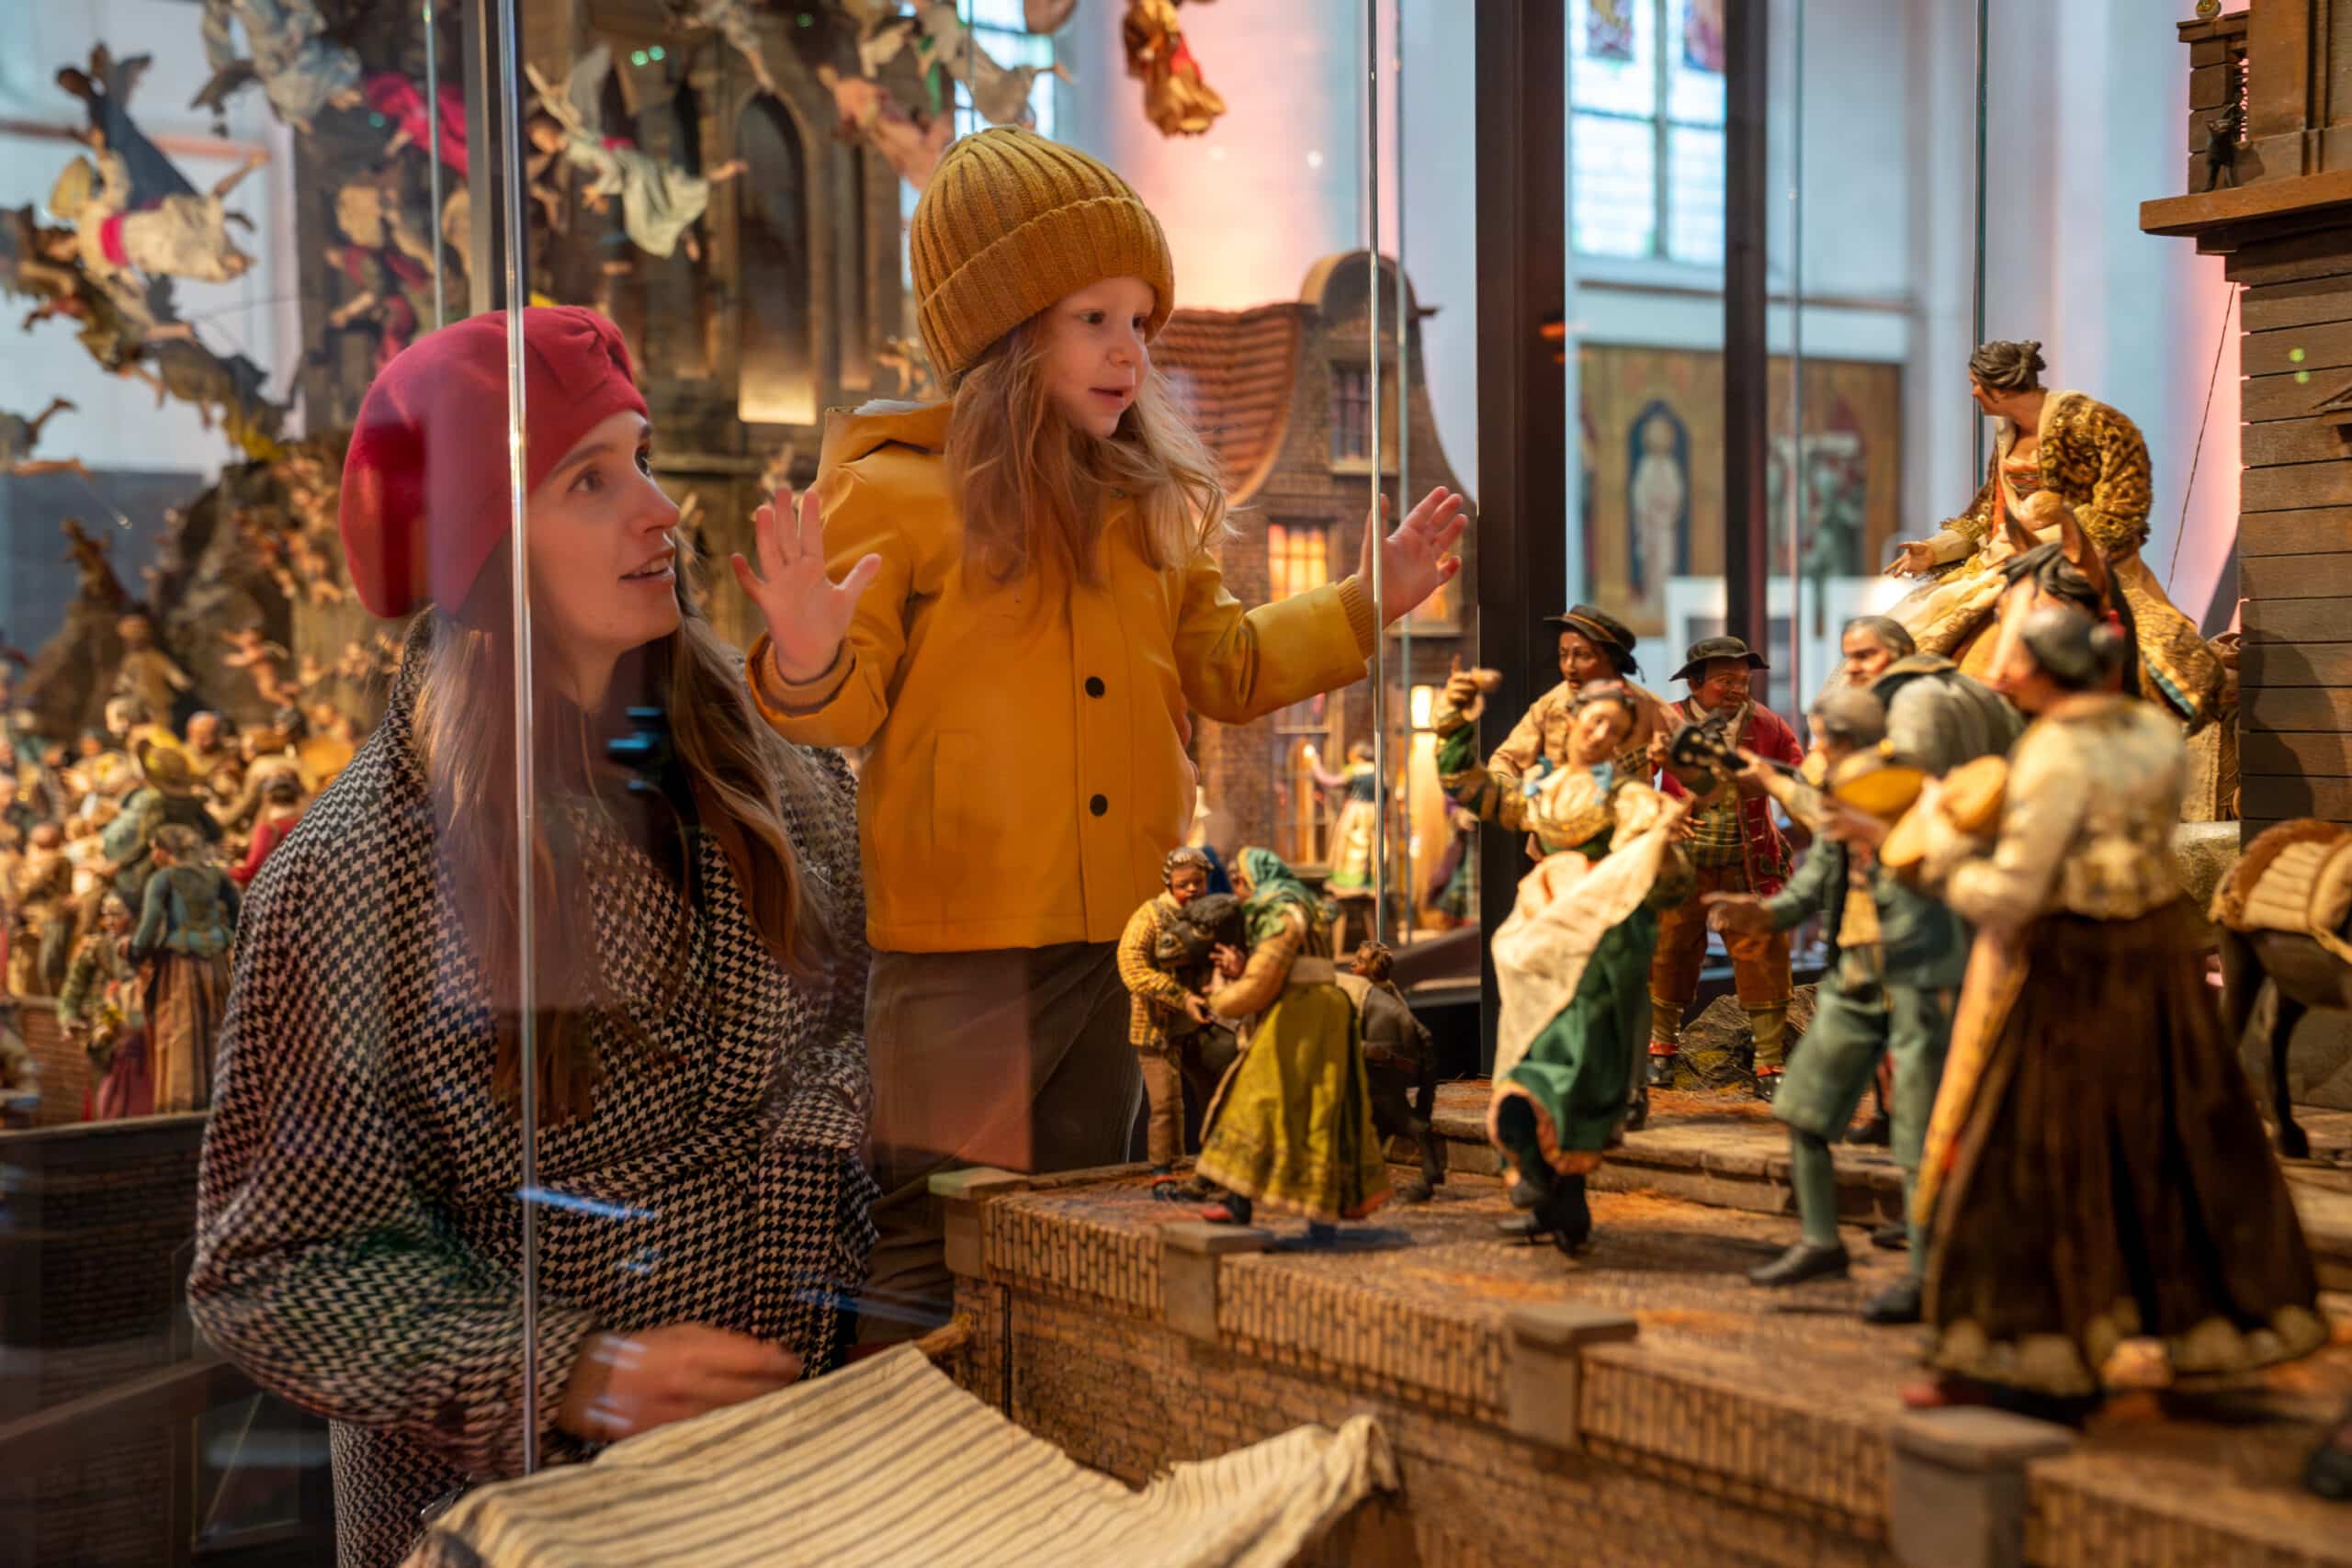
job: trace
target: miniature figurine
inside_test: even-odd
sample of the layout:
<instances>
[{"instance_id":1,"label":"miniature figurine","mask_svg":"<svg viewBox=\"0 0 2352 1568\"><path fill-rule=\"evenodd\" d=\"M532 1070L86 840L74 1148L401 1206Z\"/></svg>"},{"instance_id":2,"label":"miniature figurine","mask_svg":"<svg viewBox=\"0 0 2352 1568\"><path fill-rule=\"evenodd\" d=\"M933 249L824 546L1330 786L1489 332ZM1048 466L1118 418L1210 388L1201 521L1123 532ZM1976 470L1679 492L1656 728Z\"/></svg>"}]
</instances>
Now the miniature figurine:
<instances>
[{"instance_id":1,"label":"miniature figurine","mask_svg":"<svg viewBox=\"0 0 2352 1568\"><path fill-rule=\"evenodd\" d=\"M235 756L234 750L224 740L220 714L207 710L200 710L191 715L187 721L182 744L193 770L199 778L204 778Z\"/></svg>"},{"instance_id":2,"label":"miniature figurine","mask_svg":"<svg viewBox=\"0 0 2352 1568\"><path fill-rule=\"evenodd\" d=\"M1447 848L1430 872L1424 894L1424 906L1440 930L1458 929L1473 919L1477 818L1450 803L1445 810L1449 829Z\"/></svg>"},{"instance_id":3,"label":"miniature figurine","mask_svg":"<svg viewBox=\"0 0 2352 1568\"><path fill-rule=\"evenodd\" d=\"M1144 82L1146 114L1164 136L1204 134L1226 110L1225 101L1206 82L1182 35L1177 10L1182 0L1129 0L1122 28L1129 75Z\"/></svg>"},{"instance_id":4,"label":"miniature figurine","mask_svg":"<svg viewBox=\"0 0 2352 1568\"><path fill-rule=\"evenodd\" d=\"M1148 1108L1148 1153L1156 1182L1173 1183L1173 1164L1185 1152L1186 1088L1212 1089L1233 1055L1232 1033L1219 1026L1200 985L1187 983L1183 972L1206 954L1207 933L1188 947L1178 929L1182 913L1208 891L1209 867L1204 854L1182 847L1170 852L1162 864L1163 894L1139 907L1127 924L1117 951L1120 977L1131 995L1130 1038L1138 1054ZM1225 1036L1221 1052L1213 1037Z\"/></svg>"},{"instance_id":5,"label":"miniature figurine","mask_svg":"<svg viewBox=\"0 0 2352 1568\"><path fill-rule=\"evenodd\" d=\"M311 134L317 116L327 108L353 108L363 101L360 62L352 50L326 39L324 20L311 0L204 0L202 31L211 78L190 103L220 113L227 97L251 82L259 81L277 118L302 135ZM233 29L242 27L251 59L237 56Z\"/></svg>"},{"instance_id":6,"label":"miniature figurine","mask_svg":"<svg viewBox=\"0 0 2352 1568\"><path fill-rule=\"evenodd\" d=\"M1653 744L1653 759L1666 764L1661 785L1669 795L1698 795L1688 846L1700 893L1740 893L1769 897L1781 890L1791 863L1788 847L1772 817L1770 800L1760 786L1702 766L1688 768L1667 760L1668 739L1661 735ZM1695 643L1674 677L1690 684L1690 698L1668 710L1672 721L1702 728L1708 738L1787 767L1801 765L1804 751L1789 724L1750 698L1750 672L1768 666L1737 637L1717 637ZM1670 1086L1684 1013L1696 997L1706 946L1707 913L1696 900L1661 914L1652 969L1648 1086ZM1756 1093L1770 1101L1783 1066L1786 1010L1792 987L1788 937L1777 931L1765 935L1731 935L1726 940L1737 995L1754 1033Z\"/></svg>"},{"instance_id":7,"label":"miniature figurine","mask_svg":"<svg viewBox=\"0 0 2352 1568\"><path fill-rule=\"evenodd\" d=\"M85 603L106 606L118 606L128 603L129 597L113 570L109 558L110 537L104 536L92 536L79 518L67 517L61 524L61 531L69 542L68 560L75 565L79 573L78 598Z\"/></svg>"},{"instance_id":8,"label":"miniature figurine","mask_svg":"<svg viewBox=\"0 0 2352 1568\"><path fill-rule=\"evenodd\" d=\"M1351 904L1366 903L1377 896L1374 863L1378 786L1373 745L1361 739L1349 745L1345 770L1336 773L1325 770L1312 743L1305 747L1305 758L1317 785L1327 793L1342 793L1344 802L1330 832L1326 895L1340 902L1340 927L1335 933L1335 942L1344 945Z\"/></svg>"},{"instance_id":9,"label":"miniature figurine","mask_svg":"<svg viewBox=\"0 0 2352 1568\"><path fill-rule=\"evenodd\" d=\"M129 101L138 81L153 62L144 53L117 62L104 42L92 46L85 69L66 65L54 74L59 86L85 106L89 130L123 160L129 184L129 205L134 209L147 207L173 196L197 196L196 188L166 154L149 139L129 114Z\"/></svg>"},{"instance_id":10,"label":"miniature figurine","mask_svg":"<svg viewBox=\"0 0 2352 1568\"><path fill-rule=\"evenodd\" d=\"M557 157L590 177L582 194L593 210L606 211L612 195L621 197L623 228L633 243L650 255L666 258L683 245L689 260L700 261L701 250L692 229L708 206L712 186L741 175L749 165L738 158L699 175L642 152L626 141L605 136L600 130L602 87L611 70L609 46L600 45L576 62L561 93L534 68L527 67L540 106L528 125L528 136L539 154L539 167Z\"/></svg>"},{"instance_id":11,"label":"miniature figurine","mask_svg":"<svg viewBox=\"0 0 2352 1568\"><path fill-rule=\"evenodd\" d=\"M1890 1145L1908 1197L1913 1188L1950 1036L1951 1002L1964 975L1968 933L1951 912L1878 863L1875 852L1888 827L1914 804L1926 774L1888 759L1877 748L1884 713L1872 695L1849 690L1826 694L1819 709L1830 784L1828 823L1788 886L1771 898L1738 894L1710 895L1711 921L1724 932L1787 931L1817 917L1829 954L1811 1022L1773 1100L1773 1114L1790 1127L1792 1179L1803 1235L1781 1258L1749 1272L1756 1285L1782 1286L1847 1274L1849 1260L1838 1235L1837 1180L1829 1145L1846 1133L1883 1058L1894 1064ZM1917 1322L1925 1249L1910 1232L1911 1272L1864 1307L1866 1321L1892 1324Z\"/></svg>"},{"instance_id":12,"label":"miniature figurine","mask_svg":"<svg viewBox=\"0 0 2352 1568\"><path fill-rule=\"evenodd\" d=\"M2309 1353L2328 1337L2301 1225L2205 979L2205 934L2183 900L2170 842L2188 766L2180 729L2158 706L2112 694L2111 682L2132 649L2123 633L2054 605L2025 616L2000 678L2033 722L2011 754L1989 845L1958 829L1939 800L1958 780L1928 784L1920 803L1923 880L1978 931L1942 1087L1929 1130L1915 1209L1930 1227L1923 1311L1939 1384L1913 1393L1914 1403L1940 1403L1990 1383L2071 1411L2101 1394L2110 1359L2127 1340L2159 1340L2173 1376L2234 1373Z\"/></svg>"},{"instance_id":13,"label":"miniature figurine","mask_svg":"<svg viewBox=\"0 0 2352 1568\"><path fill-rule=\"evenodd\" d=\"M63 829L54 821L35 826L17 870L10 901L15 912L15 935L10 944L9 989L14 996L56 996L65 976L72 927L73 866L66 855Z\"/></svg>"},{"instance_id":14,"label":"miniature figurine","mask_svg":"<svg viewBox=\"0 0 2352 1568\"><path fill-rule=\"evenodd\" d=\"M193 689L191 678L155 642L153 623L145 614L132 613L119 619L116 629L124 649L117 668L114 693L134 698L152 721L160 723L176 707L180 695Z\"/></svg>"},{"instance_id":15,"label":"miniature figurine","mask_svg":"<svg viewBox=\"0 0 2352 1568\"><path fill-rule=\"evenodd\" d=\"M209 863L204 839L191 827L174 822L157 829L150 852L153 868L143 887L142 914L130 943L132 960L149 967L142 1005L149 1032L151 1068L155 1111L160 1113L203 1110L210 1100L213 1047L229 988L228 954L239 908L238 890L228 877Z\"/></svg>"},{"instance_id":16,"label":"miniature figurine","mask_svg":"<svg viewBox=\"0 0 2352 1568\"><path fill-rule=\"evenodd\" d=\"M1368 940L1359 945L1337 982L1356 1006L1361 1025L1375 1131L1383 1140L1401 1138L1414 1142L1419 1154L1419 1170L1396 1187L1397 1201L1410 1205L1426 1201L1444 1181L1447 1165L1445 1146L1431 1126L1436 1086L1434 1041L1392 978L1394 953L1383 943Z\"/></svg>"},{"instance_id":17,"label":"miniature figurine","mask_svg":"<svg viewBox=\"0 0 2352 1568\"><path fill-rule=\"evenodd\" d=\"M172 824L189 828L209 843L220 839L221 828L203 805L196 776L185 754L169 739L143 736L135 742L139 784L123 796L121 812L101 834L102 850L114 887L132 908L140 908L151 865L149 853L157 832Z\"/></svg>"},{"instance_id":18,"label":"miniature figurine","mask_svg":"<svg viewBox=\"0 0 2352 1568\"><path fill-rule=\"evenodd\" d=\"M66 1042L86 1053L96 1082L93 1109L95 1120L112 1120L153 1113L153 1086L147 1064L139 975L128 951L133 925L128 906L118 893L107 892L100 900L96 927L75 946L58 1003L58 1019Z\"/></svg>"},{"instance_id":19,"label":"miniature figurine","mask_svg":"<svg viewBox=\"0 0 2352 1568\"><path fill-rule=\"evenodd\" d=\"M2202 190L2210 192L2222 186L2233 187L2237 185L2237 163L2240 133L2243 128L2243 107L2240 100L2233 98L2221 114L2205 119L2206 138L2204 151L2207 178Z\"/></svg>"},{"instance_id":20,"label":"miniature figurine","mask_svg":"<svg viewBox=\"0 0 2352 1568\"><path fill-rule=\"evenodd\" d=\"M386 157L413 145L431 155L435 145L435 124L419 85L399 72L379 72L369 75L363 85L363 96L368 107L392 123L397 130L385 149ZM462 84L445 80L439 84L437 150L440 158L460 179L466 177L468 167L468 128Z\"/></svg>"},{"instance_id":21,"label":"miniature figurine","mask_svg":"<svg viewBox=\"0 0 2352 1568\"><path fill-rule=\"evenodd\" d=\"M989 125L1034 125L1031 98L1036 77L1048 74L1069 80L1069 72L1059 63L1001 65L973 39L954 0L920 0L913 9L922 35L920 44L925 64L937 67L964 86L974 111Z\"/></svg>"},{"instance_id":22,"label":"miniature figurine","mask_svg":"<svg viewBox=\"0 0 2352 1568\"><path fill-rule=\"evenodd\" d=\"M1620 621L1593 606L1577 604L1563 614L1545 617L1545 623L1557 628L1557 666L1561 680L1533 704L1487 761L1487 770L1505 784L1539 780L1545 769L1566 765L1572 712L1577 694L1593 681L1613 681L1623 684L1640 710L1617 765L1628 775L1649 780L1656 771L1646 761L1651 740L1670 731L1667 703L1630 679L1639 673L1633 632ZM1528 846L1530 859L1541 859L1542 851L1531 840Z\"/></svg>"},{"instance_id":23,"label":"miniature figurine","mask_svg":"<svg viewBox=\"0 0 2352 1568\"><path fill-rule=\"evenodd\" d=\"M2022 729L2023 716L1999 694L1942 656L1917 652L1906 630L1890 616L1864 615L1847 622L1841 639L1845 675L1854 689L1869 691L1884 706L1886 750L1896 759L1937 777L1978 756L2006 753Z\"/></svg>"},{"instance_id":24,"label":"miniature figurine","mask_svg":"<svg viewBox=\"0 0 2352 1568\"><path fill-rule=\"evenodd\" d=\"M299 773L290 768L274 771L261 789L262 809L256 819L243 858L227 873L241 891L248 887L270 854L300 819L304 807L304 795Z\"/></svg>"},{"instance_id":25,"label":"miniature figurine","mask_svg":"<svg viewBox=\"0 0 2352 1568\"><path fill-rule=\"evenodd\" d=\"M169 276L225 283L244 275L254 261L227 236L227 222L247 220L225 211L224 197L266 159L266 153L257 150L205 194L166 196L152 207L134 208L127 168L120 156L105 147L102 133L91 133L96 161L77 156L60 177L48 201L50 209L75 225L81 264L93 277L109 281L130 268L152 276Z\"/></svg>"},{"instance_id":26,"label":"miniature figurine","mask_svg":"<svg viewBox=\"0 0 2352 1568\"><path fill-rule=\"evenodd\" d=\"M1985 343L1970 356L1970 384L1978 406L1997 422L1985 481L1966 511L1928 540L1904 544L1888 573L1909 578L1941 573L1911 592L1888 613L1910 630L1919 650L1952 658L1965 672L1983 677L1995 667L1995 653L1983 636L2004 583L1991 570L2019 548L2005 520L2016 519L2041 541L2052 537L2061 513L2069 513L2105 558L2134 626L2139 664L2153 693L2193 729L2210 718L2222 682L2218 663L2194 624L2171 603L2137 552L2147 536L2152 475L2145 444L2136 426L2120 412L2078 391L2048 391L2040 380L2044 363L2036 341Z\"/></svg>"},{"instance_id":27,"label":"miniature figurine","mask_svg":"<svg viewBox=\"0 0 2352 1568\"><path fill-rule=\"evenodd\" d=\"M717 32L748 64L762 94L774 98L783 96L766 63L755 27L750 0L668 0L673 15L688 26L706 28Z\"/></svg>"},{"instance_id":28,"label":"miniature figurine","mask_svg":"<svg viewBox=\"0 0 2352 1568\"><path fill-rule=\"evenodd\" d=\"M79 458L39 459L31 456L48 422L60 412L75 411L77 405L64 397L54 397L40 414L28 418L0 411L0 471L21 478L72 471L86 480L92 476Z\"/></svg>"},{"instance_id":29,"label":"miniature figurine","mask_svg":"<svg viewBox=\"0 0 2352 1568\"><path fill-rule=\"evenodd\" d=\"M260 627L250 626L222 631L221 637L232 650L220 658L224 667L246 671L263 703L279 708L299 700L299 689L287 682L280 661L290 657L288 650L276 641L264 639Z\"/></svg>"},{"instance_id":30,"label":"miniature figurine","mask_svg":"<svg viewBox=\"0 0 2352 1568\"><path fill-rule=\"evenodd\" d=\"M1674 840L1688 808L1617 766L1641 705L1620 682L1596 681L1582 688L1569 710L1566 761L1532 784L1507 784L1476 763L1475 721L1484 703L1478 672L1455 670L1430 722L1438 739L1437 767L1446 794L1482 820L1534 836L1546 854L1521 883L1513 914L1491 941L1500 1001L1488 1132L1515 1171L1510 1201L1528 1214L1509 1227L1514 1234L1550 1237L1564 1252L1578 1251L1591 1236L1585 1180L1622 1134L1651 1005L1648 980L1660 908L1680 901L1691 889L1688 863Z\"/></svg>"},{"instance_id":31,"label":"miniature figurine","mask_svg":"<svg viewBox=\"0 0 2352 1568\"><path fill-rule=\"evenodd\" d=\"M1237 888L1245 892L1248 951L1225 946L1217 955L1223 984L1208 999L1211 1010L1225 1018L1255 1017L1249 1045L1228 1073L1210 1111L1196 1173L1232 1194L1223 1205L1204 1212L1209 1220L1248 1225L1258 1204L1306 1216L1310 1244L1327 1245L1337 1239L1336 1222L1365 1217L1389 1198L1389 1181L1372 1116L1370 1092L1355 1009L1336 981L1327 911L1284 862L1267 850L1242 850L1236 869Z\"/></svg>"}]
</instances>

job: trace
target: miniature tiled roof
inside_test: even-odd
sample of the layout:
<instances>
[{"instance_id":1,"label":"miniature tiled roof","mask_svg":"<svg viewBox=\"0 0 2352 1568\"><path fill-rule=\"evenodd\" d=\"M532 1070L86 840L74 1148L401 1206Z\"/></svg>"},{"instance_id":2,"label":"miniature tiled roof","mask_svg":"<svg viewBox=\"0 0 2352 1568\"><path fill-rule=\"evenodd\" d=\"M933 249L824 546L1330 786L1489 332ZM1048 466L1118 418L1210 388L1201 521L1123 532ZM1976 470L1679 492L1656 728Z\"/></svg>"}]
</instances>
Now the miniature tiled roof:
<instances>
[{"instance_id":1,"label":"miniature tiled roof","mask_svg":"<svg viewBox=\"0 0 2352 1568\"><path fill-rule=\"evenodd\" d=\"M1176 310L1152 345L1152 360L1167 378L1177 402L1224 468L1230 502L1245 503L1266 479L1279 457L1287 428L1300 349L1312 310L1303 303L1284 302L1236 312L1186 309Z\"/></svg>"}]
</instances>

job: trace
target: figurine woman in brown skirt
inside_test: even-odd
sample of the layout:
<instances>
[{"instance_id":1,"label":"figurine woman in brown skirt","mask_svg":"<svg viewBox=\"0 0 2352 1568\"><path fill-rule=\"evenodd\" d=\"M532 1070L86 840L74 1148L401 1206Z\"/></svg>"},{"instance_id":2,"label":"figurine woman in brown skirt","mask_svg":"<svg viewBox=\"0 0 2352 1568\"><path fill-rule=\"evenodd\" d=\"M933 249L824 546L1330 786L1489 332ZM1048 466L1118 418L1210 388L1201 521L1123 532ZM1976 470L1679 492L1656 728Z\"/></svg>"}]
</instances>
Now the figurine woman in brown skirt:
<instances>
[{"instance_id":1,"label":"figurine woman in brown skirt","mask_svg":"<svg viewBox=\"0 0 2352 1568\"><path fill-rule=\"evenodd\" d=\"M2160 1344L2172 1377L2236 1373L2306 1354L2325 1341L2312 1264L2282 1177L2206 985L2199 923L2178 884L2168 845L2188 769L2179 727L2158 707L2111 692L2129 643L2114 627L2063 607L2027 615L2009 653L2003 686L2035 721L2014 750L1991 843L1962 836L1927 795L1925 877L1978 932L1942 1089L1930 1127L1917 1203L1931 1227L1923 1309L1938 1385L1913 1393L1914 1404L1987 1395L2069 1414L2103 1393L2116 1353L2132 1340Z\"/></svg>"}]
</instances>

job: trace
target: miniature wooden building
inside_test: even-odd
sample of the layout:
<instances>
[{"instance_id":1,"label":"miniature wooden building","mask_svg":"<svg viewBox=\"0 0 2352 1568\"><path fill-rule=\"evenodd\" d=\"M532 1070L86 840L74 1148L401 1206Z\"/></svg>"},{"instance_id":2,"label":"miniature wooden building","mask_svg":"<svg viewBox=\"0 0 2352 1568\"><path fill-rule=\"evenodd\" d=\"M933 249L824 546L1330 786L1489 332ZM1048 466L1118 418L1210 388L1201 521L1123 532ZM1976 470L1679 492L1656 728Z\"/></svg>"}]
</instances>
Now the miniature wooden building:
<instances>
[{"instance_id":1,"label":"miniature wooden building","mask_svg":"<svg viewBox=\"0 0 2352 1568\"><path fill-rule=\"evenodd\" d=\"M1224 468L1237 515L1218 551L1228 590L1245 604L1268 603L1344 577L1356 569L1370 498L1374 399L1368 334L1371 259L1362 251L1325 258L1310 270L1297 300L1236 311L1178 310L1154 346L1154 359ZM1319 801L1306 752L1311 745L1328 771L1340 771L1351 742L1372 738L1374 696L1369 681L1244 727L1199 722L1194 743L1207 806L1222 814L1220 848L1261 844L1304 866L1322 863L1338 803ZM1443 452L1422 377L1418 310L1408 335L1406 498L1398 497L1398 368L1394 353L1397 272L1385 258L1379 267L1383 339L1391 351L1381 362L1381 482L1396 517L1433 485L1462 488ZM1412 620L1411 670L1404 671L1402 627L1391 630L1386 655L1392 781L1404 777L1407 749L1401 744L1413 687L1442 684L1453 657L1470 662L1476 640L1464 608L1476 602L1471 556L1462 576ZM1392 836L1403 833L1402 807L1392 813Z\"/></svg>"},{"instance_id":2,"label":"miniature wooden building","mask_svg":"<svg viewBox=\"0 0 2352 1568\"><path fill-rule=\"evenodd\" d=\"M2238 725L2245 837L2281 819L2311 816L2352 823L2352 8L2301 0L2255 0L2248 9L2179 24L2192 66L2189 194L2143 202L2140 225L2146 232L2195 238L2200 251L2226 256L2225 276L2243 286L2242 477L2238 550L2244 604Z\"/></svg>"}]
</instances>

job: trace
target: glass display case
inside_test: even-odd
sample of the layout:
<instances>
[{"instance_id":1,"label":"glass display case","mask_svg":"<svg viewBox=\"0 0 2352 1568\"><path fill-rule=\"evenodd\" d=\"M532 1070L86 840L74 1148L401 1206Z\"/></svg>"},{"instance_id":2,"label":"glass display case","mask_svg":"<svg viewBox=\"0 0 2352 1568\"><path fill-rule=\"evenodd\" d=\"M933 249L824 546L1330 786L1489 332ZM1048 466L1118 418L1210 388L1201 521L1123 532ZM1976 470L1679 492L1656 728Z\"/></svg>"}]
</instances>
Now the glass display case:
<instances>
[{"instance_id":1,"label":"glass display case","mask_svg":"<svg viewBox=\"0 0 2352 1568\"><path fill-rule=\"evenodd\" d=\"M1360 1120L1368 1170L1451 1140L1493 1166L1481 1116L1500 1011L1491 954L1535 845L1466 811L1449 681L1490 671L1473 764L1533 735L1499 789L1525 800L1562 769L1576 646L1634 685L1647 728L1612 765L1646 780L1693 708L1685 660L1724 636L1757 656L1737 712L1770 710L1810 750L1809 706L1850 677L1858 617L1982 672L1985 628L1889 570L1971 513L2014 438L1971 392L1980 343L2033 339L2049 378L2128 413L2150 460L2127 566L2159 694L2203 733L2206 817L2235 817L2237 598L2343 603L2332 477L2251 481L2246 510L2304 519L2239 544L2240 467L2341 457L2257 436L2333 358L2324 310L2250 295L2178 238L2263 217L2252 197L2142 220L2141 199L2179 197L2183 92L2205 197L2288 156L2247 91L2245 28L2026 0L135 0L41 9L0 79L0 265L24 329L0 334L0 704L8 1023L0 1170L0 1506L29 1526L0 1562L393 1562L460 1495L916 1341L1015 1419L1013 1329L977 1307L974 1194L1084 1169L1180 1191L1272 1004L1216 1021L1240 925L1183 930L1178 880L1247 897L1298 878L1298 974L1394 984L1420 1053ZM1743 1085L1835 952L1809 924L1766 983L1690 905L1688 976L1652 983L1651 1060L1730 1009ZM2333 653L2242 727L2261 818L2345 816ZM1363 1060L1373 1016L1358 986L1332 1081ZM1933 563L1950 584L1986 566L1983 526ZM1071 1274L1163 1265L1132 1235ZM1073 373L1055 360L1080 330L1122 337ZM1077 1459L1142 1472L1115 1433ZM2289 613L2287 641L2341 632Z\"/></svg>"}]
</instances>

